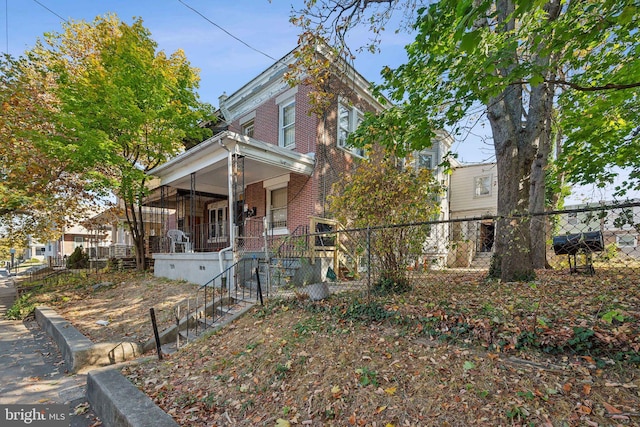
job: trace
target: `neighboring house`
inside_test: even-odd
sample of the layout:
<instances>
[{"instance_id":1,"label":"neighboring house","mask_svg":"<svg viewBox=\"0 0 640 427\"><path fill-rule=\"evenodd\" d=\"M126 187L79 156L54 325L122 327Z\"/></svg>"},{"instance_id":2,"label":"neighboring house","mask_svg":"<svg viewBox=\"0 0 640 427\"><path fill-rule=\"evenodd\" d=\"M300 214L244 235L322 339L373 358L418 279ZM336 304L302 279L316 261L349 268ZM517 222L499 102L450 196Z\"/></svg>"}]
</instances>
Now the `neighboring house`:
<instances>
[{"instance_id":1,"label":"neighboring house","mask_svg":"<svg viewBox=\"0 0 640 427\"><path fill-rule=\"evenodd\" d=\"M85 226L95 233L100 233L105 235L102 244L106 249L106 251L101 251L99 258L129 258L134 256L134 241L128 226L124 209L124 205L120 199L115 205L109 208L85 222ZM164 224L173 211L144 206L142 209L142 220L144 224L147 245L146 250L148 255L162 250L163 232Z\"/></svg>"},{"instance_id":2,"label":"neighboring house","mask_svg":"<svg viewBox=\"0 0 640 427\"><path fill-rule=\"evenodd\" d=\"M640 206L631 206L604 210L595 209L597 205L578 204L564 207L568 210L573 210L577 211L560 215L558 226L559 234L576 234L593 231L601 231L605 247L615 244L620 252L637 257L640 256L637 251L640 222ZM599 202L602 206L614 205L614 202ZM634 199L631 203L639 201Z\"/></svg>"},{"instance_id":3,"label":"neighboring house","mask_svg":"<svg viewBox=\"0 0 640 427\"><path fill-rule=\"evenodd\" d=\"M470 220L451 223L450 244L450 250L447 262L448 267L468 267L478 255L492 253L494 245L495 225L492 218L483 218L497 215L497 171L495 163L485 163L477 164L460 165L454 168L451 177L449 192L449 210L451 219L477 218Z\"/></svg>"},{"instance_id":4,"label":"neighboring house","mask_svg":"<svg viewBox=\"0 0 640 427\"><path fill-rule=\"evenodd\" d=\"M147 201L146 205L174 211L165 222L164 237L170 229L180 231L187 244L171 245L168 237L161 251L154 253L154 272L158 276L180 279L203 284L240 257L258 256L265 248L267 238L271 241L315 231L325 231L335 226L328 217L326 200L342 173L352 170L354 164L365 155L364 151L346 146L347 137L362 121L364 112L379 112L385 107L370 94L368 82L346 63L339 72L333 73L329 83L336 97L322 118L311 112L310 87L302 84L291 88L283 76L296 59L292 51L234 93L220 97L220 115L226 125L225 130L149 172L160 180L160 184ZM446 178L439 165L451 145L451 138L443 134L431 149L415 154L414 158L420 167L431 167L443 183ZM425 249L444 259L447 245L435 239ZM448 218L448 202L444 197L442 219Z\"/></svg>"},{"instance_id":5,"label":"neighboring house","mask_svg":"<svg viewBox=\"0 0 640 427\"><path fill-rule=\"evenodd\" d=\"M27 246L24 251L23 256L24 260L37 259L41 261L45 260L46 246L30 236L28 238Z\"/></svg>"},{"instance_id":6,"label":"neighboring house","mask_svg":"<svg viewBox=\"0 0 640 427\"><path fill-rule=\"evenodd\" d=\"M62 259L71 255L77 247L80 247L88 253L90 258L103 257L108 251L107 231L102 230L92 229L86 224L78 224L63 228L59 239L47 242L44 246L43 255L45 260L49 260L58 264Z\"/></svg>"}]
</instances>

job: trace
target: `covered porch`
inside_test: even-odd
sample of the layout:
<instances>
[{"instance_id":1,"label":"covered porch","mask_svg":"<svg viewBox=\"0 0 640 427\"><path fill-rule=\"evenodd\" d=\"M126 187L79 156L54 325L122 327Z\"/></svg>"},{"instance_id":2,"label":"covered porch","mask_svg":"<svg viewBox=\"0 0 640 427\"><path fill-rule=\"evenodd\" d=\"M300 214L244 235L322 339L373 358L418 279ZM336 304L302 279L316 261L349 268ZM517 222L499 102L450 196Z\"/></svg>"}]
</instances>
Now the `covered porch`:
<instances>
[{"instance_id":1,"label":"covered porch","mask_svg":"<svg viewBox=\"0 0 640 427\"><path fill-rule=\"evenodd\" d=\"M153 246L154 270L156 276L187 280L191 282L205 284L246 252L264 251L266 232L282 225L282 218L286 216L286 211L271 208L264 194L247 193L247 187L263 189L256 184L274 181L283 181L285 177L299 175L307 177L313 173L315 160L313 155L305 155L232 132L225 131L216 135L149 172L157 181L145 204L165 212L160 237Z\"/></svg>"}]
</instances>

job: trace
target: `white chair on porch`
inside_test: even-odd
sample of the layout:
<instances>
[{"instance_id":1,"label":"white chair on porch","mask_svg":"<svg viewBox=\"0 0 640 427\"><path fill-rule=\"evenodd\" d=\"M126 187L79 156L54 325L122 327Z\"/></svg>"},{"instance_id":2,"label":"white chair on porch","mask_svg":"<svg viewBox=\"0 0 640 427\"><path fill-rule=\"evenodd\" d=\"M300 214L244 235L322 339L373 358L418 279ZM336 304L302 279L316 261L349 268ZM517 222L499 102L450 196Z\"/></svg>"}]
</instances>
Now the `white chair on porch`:
<instances>
[{"instance_id":1,"label":"white chair on porch","mask_svg":"<svg viewBox=\"0 0 640 427\"><path fill-rule=\"evenodd\" d=\"M172 229L167 231L167 235L170 240L170 252L172 253L176 252L176 246L181 245L183 248L183 252L192 252L191 243L189 238L183 231L176 229Z\"/></svg>"}]
</instances>

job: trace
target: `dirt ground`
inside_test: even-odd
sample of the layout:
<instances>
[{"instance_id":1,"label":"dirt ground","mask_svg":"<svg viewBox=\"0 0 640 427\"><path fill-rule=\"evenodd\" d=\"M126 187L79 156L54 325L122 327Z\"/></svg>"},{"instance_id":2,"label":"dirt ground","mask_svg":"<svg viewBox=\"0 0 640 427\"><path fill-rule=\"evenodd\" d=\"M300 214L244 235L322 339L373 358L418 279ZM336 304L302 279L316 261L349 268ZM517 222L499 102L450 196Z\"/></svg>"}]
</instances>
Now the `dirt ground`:
<instances>
[{"instance_id":1,"label":"dirt ground","mask_svg":"<svg viewBox=\"0 0 640 427\"><path fill-rule=\"evenodd\" d=\"M38 303L50 306L63 317L68 320L81 332L95 343L104 342L135 341L143 343L154 337L150 314L150 308L154 309L159 330L161 331L175 323L173 308L177 303L185 299L194 297L198 286L184 281L175 281L156 278L150 273L140 273L133 271L93 275L70 283L62 283L49 292L37 296Z\"/></svg>"},{"instance_id":2,"label":"dirt ground","mask_svg":"<svg viewBox=\"0 0 640 427\"><path fill-rule=\"evenodd\" d=\"M311 302L302 298L270 300L219 332L190 345L163 362L155 361L125 368L123 372L183 426L443 426L640 426L640 290L634 279L619 277L613 281L595 277L542 274L539 280L527 283L485 282L480 276L416 277L413 289L409 293L368 298L357 292L337 294L322 302Z\"/></svg>"},{"instance_id":3,"label":"dirt ground","mask_svg":"<svg viewBox=\"0 0 640 427\"><path fill-rule=\"evenodd\" d=\"M412 291L398 295L366 296L356 291L332 295L329 299L312 303L299 294L294 299L270 299L215 334L204 337L161 361L154 360L123 368L123 373L182 426L385 426L640 426L640 289L635 278L628 275L573 276L556 272L540 274L537 281L522 283L487 282L481 275L415 276ZM58 289L43 299L94 341L136 339L143 342L152 335L148 309L154 306L161 324L172 324L171 306L192 294L194 286L131 272ZM97 325L97 320L109 320L108 326Z\"/></svg>"}]
</instances>

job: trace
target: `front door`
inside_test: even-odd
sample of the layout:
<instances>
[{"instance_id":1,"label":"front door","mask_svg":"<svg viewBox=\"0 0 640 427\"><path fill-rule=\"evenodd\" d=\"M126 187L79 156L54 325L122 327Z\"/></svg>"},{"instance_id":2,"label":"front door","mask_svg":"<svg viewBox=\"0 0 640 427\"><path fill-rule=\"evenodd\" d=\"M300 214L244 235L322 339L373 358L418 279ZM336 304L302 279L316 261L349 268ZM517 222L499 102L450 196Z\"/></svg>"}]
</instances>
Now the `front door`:
<instances>
[{"instance_id":1,"label":"front door","mask_svg":"<svg viewBox=\"0 0 640 427\"><path fill-rule=\"evenodd\" d=\"M480 252L491 252L493 247L494 241L494 231L495 227L493 222L486 222L480 224L481 228L480 229Z\"/></svg>"}]
</instances>

